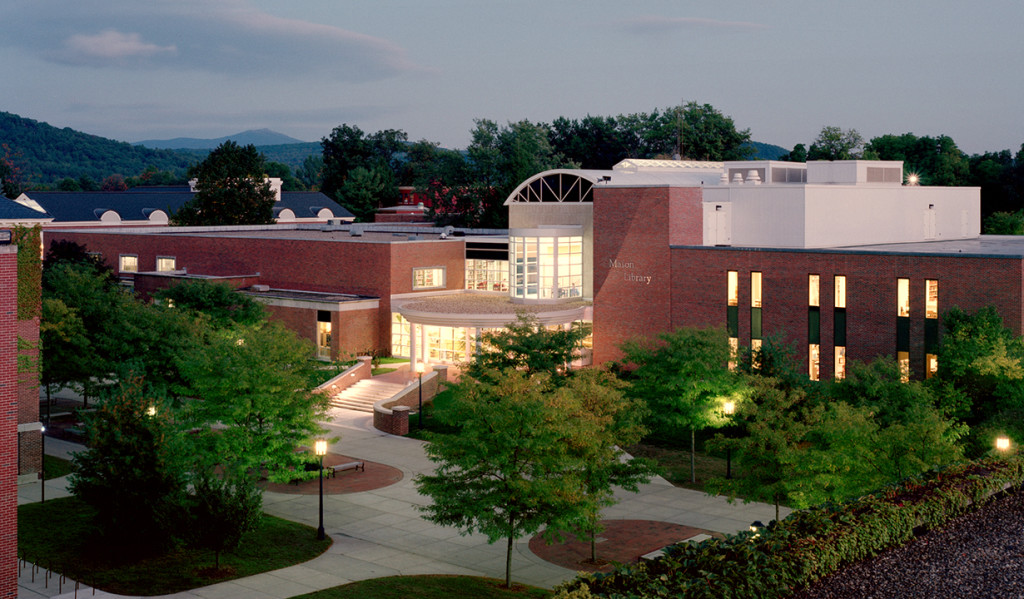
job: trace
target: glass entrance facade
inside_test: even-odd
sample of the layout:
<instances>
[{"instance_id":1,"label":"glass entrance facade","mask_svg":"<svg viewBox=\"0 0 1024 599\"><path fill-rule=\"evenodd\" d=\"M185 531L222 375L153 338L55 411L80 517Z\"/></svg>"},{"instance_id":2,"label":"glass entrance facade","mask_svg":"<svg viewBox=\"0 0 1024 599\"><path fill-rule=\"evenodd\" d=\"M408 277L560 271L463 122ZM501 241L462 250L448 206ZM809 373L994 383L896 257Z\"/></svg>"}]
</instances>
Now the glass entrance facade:
<instances>
[{"instance_id":1,"label":"glass entrance facade","mask_svg":"<svg viewBox=\"0 0 1024 599\"><path fill-rule=\"evenodd\" d=\"M581 297L583 290L583 236L578 234L565 235L562 230L538 230L523 231L519 235L514 229L509 240L511 294L513 298L531 300L555 300Z\"/></svg>"}]
</instances>

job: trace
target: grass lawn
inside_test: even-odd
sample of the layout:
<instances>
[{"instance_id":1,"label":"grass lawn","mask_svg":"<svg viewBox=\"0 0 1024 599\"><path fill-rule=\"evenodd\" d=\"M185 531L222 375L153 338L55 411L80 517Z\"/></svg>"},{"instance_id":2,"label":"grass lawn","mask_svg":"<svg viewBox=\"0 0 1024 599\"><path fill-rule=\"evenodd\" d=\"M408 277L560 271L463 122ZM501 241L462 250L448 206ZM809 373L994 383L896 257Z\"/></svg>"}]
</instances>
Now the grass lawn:
<instances>
[{"instance_id":1,"label":"grass lawn","mask_svg":"<svg viewBox=\"0 0 1024 599\"><path fill-rule=\"evenodd\" d=\"M54 456L46 455L44 458L44 471L46 480L54 479L71 473L72 469L72 465L71 461L62 459Z\"/></svg>"},{"instance_id":2,"label":"grass lawn","mask_svg":"<svg viewBox=\"0 0 1024 599\"><path fill-rule=\"evenodd\" d=\"M655 461L661 470L661 475L674 485L680 487L703 491L705 482L712 477L725 477L727 466L726 459L715 456L711 456L699 451L695 454L695 468L697 483L691 483L689 450L646 443L642 443L625 449L628 453L636 457L642 457L649 458Z\"/></svg>"},{"instance_id":3,"label":"grass lawn","mask_svg":"<svg viewBox=\"0 0 1024 599\"><path fill-rule=\"evenodd\" d=\"M92 524L90 508L75 497L18 506L18 553L27 560L63 573L79 582L110 592L129 595L155 595L172 593L294 565L316 557L329 547L331 539L315 540L316 531L310 527L265 515L259 529L245 536L238 551L221 555L221 572L211 573L214 557L211 551L182 548L144 555L137 550L130 551L102 542Z\"/></svg>"},{"instance_id":4,"label":"grass lawn","mask_svg":"<svg viewBox=\"0 0 1024 599\"><path fill-rule=\"evenodd\" d=\"M495 599L542 599L550 596L550 590L514 584L512 589L505 589L501 580L462 576L437 576L404 576L370 579L299 596L295 599L362 599L366 598L381 599L406 599L412 597L419 599L450 599L454 598Z\"/></svg>"}]
</instances>

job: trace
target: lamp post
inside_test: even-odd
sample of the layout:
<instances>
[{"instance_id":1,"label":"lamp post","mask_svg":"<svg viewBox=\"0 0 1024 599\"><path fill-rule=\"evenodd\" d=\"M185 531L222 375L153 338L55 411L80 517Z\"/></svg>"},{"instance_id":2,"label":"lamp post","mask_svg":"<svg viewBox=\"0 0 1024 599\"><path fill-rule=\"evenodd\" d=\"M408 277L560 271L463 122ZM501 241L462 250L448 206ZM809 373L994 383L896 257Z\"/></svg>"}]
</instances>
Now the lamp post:
<instances>
[{"instance_id":1,"label":"lamp post","mask_svg":"<svg viewBox=\"0 0 1024 599\"><path fill-rule=\"evenodd\" d=\"M726 416L731 420L732 415L735 413L735 402L731 401L726 401L723 406L723 410ZM727 471L726 478L731 480L731 445L727 445Z\"/></svg>"},{"instance_id":2,"label":"lamp post","mask_svg":"<svg viewBox=\"0 0 1024 599\"><path fill-rule=\"evenodd\" d=\"M40 431L41 435L41 462L40 466L41 484L41 503L45 503L45 439L46 427L42 426Z\"/></svg>"},{"instance_id":3,"label":"lamp post","mask_svg":"<svg viewBox=\"0 0 1024 599\"><path fill-rule=\"evenodd\" d=\"M323 459L327 451L327 444L326 440L320 439L315 441L315 453L319 458L319 522L316 539L319 540L324 540L325 534L323 520Z\"/></svg>"},{"instance_id":4,"label":"lamp post","mask_svg":"<svg viewBox=\"0 0 1024 599\"><path fill-rule=\"evenodd\" d=\"M1007 452L1010 448L1010 439L1005 436L1001 436L996 439L995 443L996 449L1003 453Z\"/></svg>"},{"instance_id":5,"label":"lamp post","mask_svg":"<svg viewBox=\"0 0 1024 599\"><path fill-rule=\"evenodd\" d=\"M414 369L418 376L419 383L418 384L419 401L418 414L418 426L421 430L423 427L423 417L422 394L422 376L425 369L425 365L421 360L415 363Z\"/></svg>"}]
</instances>

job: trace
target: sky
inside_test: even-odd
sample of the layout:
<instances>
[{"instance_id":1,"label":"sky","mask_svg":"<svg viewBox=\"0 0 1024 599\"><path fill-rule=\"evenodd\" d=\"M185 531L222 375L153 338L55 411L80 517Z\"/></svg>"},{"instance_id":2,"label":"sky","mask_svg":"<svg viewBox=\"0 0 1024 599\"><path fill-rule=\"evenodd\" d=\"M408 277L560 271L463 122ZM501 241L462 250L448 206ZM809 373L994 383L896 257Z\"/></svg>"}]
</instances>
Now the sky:
<instances>
[{"instance_id":1,"label":"sky","mask_svg":"<svg viewBox=\"0 0 1024 599\"><path fill-rule=\"evenodd\" d=\"M866 139L885 134L948 135L968 154L1019 148L1024 141L1024 34L1024 3L1019 0L922 0L835 2L830 0L642 1L572 0L4 0L0 7L0 111L123 141L185 137L214 138L265 127L305 141L318 141L343 123L368 132L394 128L450 148L466 148L475 120L549 122L558 117L611 116L663 109L690 101L713 105L758 141L790 148L797 143L810 144L825 125L856 129Z\"/></svg>"}]
</instances>

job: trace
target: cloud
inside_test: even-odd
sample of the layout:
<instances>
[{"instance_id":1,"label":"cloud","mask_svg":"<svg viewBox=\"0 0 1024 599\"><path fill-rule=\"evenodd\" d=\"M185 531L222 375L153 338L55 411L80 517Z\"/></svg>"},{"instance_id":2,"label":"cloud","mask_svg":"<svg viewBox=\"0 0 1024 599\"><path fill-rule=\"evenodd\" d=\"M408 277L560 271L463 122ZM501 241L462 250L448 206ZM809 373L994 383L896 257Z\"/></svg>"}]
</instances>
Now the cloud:
<instances>
[{"instance_id":1,"label":"cloud","mask_svg":"<svg viewBox=\"0 0 1024 599\"><path fill-rule=\"evenodd\" d=\"M734 31L750 31L768 29L767 25L752 22L734 21L724 21L704 18L682 17L642 16L623 21L625 29L634 33L643 35L667 33L683 30L711 30Z\"/></svg>"},{"instance_id":2,"label":"cloud","mask_svg":"<svg viewBox=\"0 0 1024 599\"><path fill-rule=\"evenodd\" d=\"M308 74L332 81L361 82L390 78L407 72L428 71L408 57L406 49L395 42L332 25L273 15L250 5L244 0L78 0L37 0L16 3L12 9L0 9L0 21L20 24L0 34L0 45L16 46L52 63L79 66L175 70L181 72L202 72L250 78L272 77L282 81Z\"/></svg>"},{"instance_id":3,"label":"cloud","mask_svg":"<svg viewBox=\"0 0 1024 599\"><path fill-rule=\"evenodd\" d=\"M161 53L176 53L175 45L162 46L143 42L140 33L122 33L111 28L95 35L77 34L71 36L65 40L64 47L67 52L65 60L72 62L103 61L122 61L128 59L150 56Z\"/></svg>"}]
</instances>

